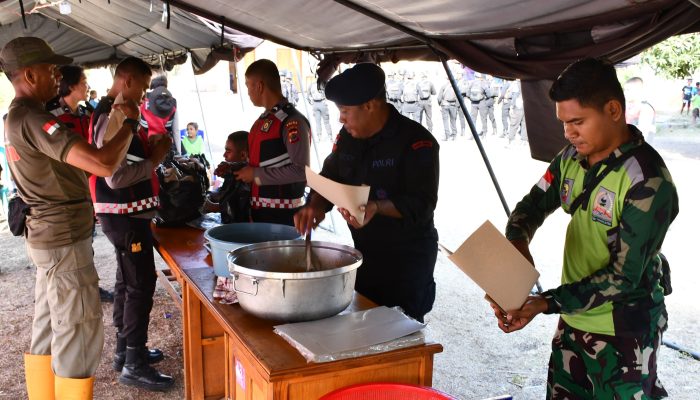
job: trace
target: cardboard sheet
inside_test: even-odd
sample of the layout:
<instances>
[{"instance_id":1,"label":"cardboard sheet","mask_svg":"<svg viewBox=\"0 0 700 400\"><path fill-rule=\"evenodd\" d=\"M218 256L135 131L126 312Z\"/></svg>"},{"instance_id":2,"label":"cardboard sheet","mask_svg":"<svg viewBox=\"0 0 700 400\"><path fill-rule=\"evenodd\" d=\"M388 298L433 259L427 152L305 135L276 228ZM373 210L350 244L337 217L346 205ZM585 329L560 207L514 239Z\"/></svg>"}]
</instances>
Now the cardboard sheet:
<instances>
[{"instance_id":1,"label":"cardboard sheet","mask_svg":"<svg viewBox=\"0 0 700 400\"><path fill-rule=\"evenodd\" d=\"M367 203L369 195L370 187L366 185L360 186L347 185L336 182L322 176L316 173L307 166L306 169L306 178L308 186L339 208L344 208L350 212L360 224L363 224L365 214L364 207Z\"/></svg>"},{"instance_id":2,"label":"cardboard sheet","mask_svg":"<svg viewBox=\"0 0 700 400\"><path fill-rule=\"evenodd\" d=\"M519 309L526 299L538 278L539 274L530 262L495 228L491 222L487 220L452 254L448 258L464 272L492 298L499 306L505 310Z\"/></svg>"},{"instance_id":3,"label":"cardboard sheet","mask_svg":"<svg viewBox=\"0 0 700 400\"><path fill-rule=\"evenodd\" d=\"M381 306L370 309L332 317L320 320L308 322L293 323L275 326L275 331L291 338L295 347L299 345L306 351L316 355L330 354L362 348L390 341L417 332L426 326L408 317L397 309Z\"/></svg>"}]
</instances>

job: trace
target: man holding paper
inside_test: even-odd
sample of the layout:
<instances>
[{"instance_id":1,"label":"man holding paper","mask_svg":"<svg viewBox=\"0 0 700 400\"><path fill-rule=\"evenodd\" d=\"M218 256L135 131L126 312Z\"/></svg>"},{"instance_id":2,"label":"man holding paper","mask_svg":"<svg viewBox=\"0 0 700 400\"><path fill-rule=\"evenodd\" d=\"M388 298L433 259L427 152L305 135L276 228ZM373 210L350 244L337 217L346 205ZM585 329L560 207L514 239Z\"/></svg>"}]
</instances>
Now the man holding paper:
<instances>
[{"instance_id":1,"label":"man holding paper","mask_svg":"<svg viewBox=\"0 0 700 400\"><path fill-rule=\"evenodd\" d=\"M339 209L350 227L355 247L363 253L363 263L357 274L355 289L359 292L380 305L399 306L410 316L422 322L425 314L431 310L435 297L435 285L433 274L437 253L437 234L433 222L433 214L437 201L439 169L439 146L432 135L418 123L402 115L386 102L385 77L382 69L372 63L358 64L332 79L326 87L326 97L338 104L343 125L332 151L324 163L321 175L336 182L352 185L366 185L370 187L369 200L363 210ZM334 204L312 190L308 204L295 215L295 227L304 234L318 225ZM361 223L353 215L364 211L364 218Z\"/></svg>"},{"instance_id":2,"label":"man holding paper","mask_svg":"<svg viewBox=\"0 0 700 400\"><path fill-rule=\"evenodd\" d=\"M553 341L549 366L547 399L584 398L661 398L667 395L656 374L656 360L662 332L668 327L663 295L669 293L659 251L667 231L678 212L678 198L674 184L662 158L645 140L637 128L625 123L625 98L613 66L599 60L588 58L570 65L551 86L550 97L556 104L557 117L563 122L565 136L571 143L556 156L544 175L516 207L507 223L506 236L525 257L532 261L528 245L536 230L550 213L560 207L572 217L567 230L561 286L530 297L520 309L503 313L494 308L501 330L511 332L523 328L539 313L560 313L561 317Z\"/></svg>"}]
</instances>

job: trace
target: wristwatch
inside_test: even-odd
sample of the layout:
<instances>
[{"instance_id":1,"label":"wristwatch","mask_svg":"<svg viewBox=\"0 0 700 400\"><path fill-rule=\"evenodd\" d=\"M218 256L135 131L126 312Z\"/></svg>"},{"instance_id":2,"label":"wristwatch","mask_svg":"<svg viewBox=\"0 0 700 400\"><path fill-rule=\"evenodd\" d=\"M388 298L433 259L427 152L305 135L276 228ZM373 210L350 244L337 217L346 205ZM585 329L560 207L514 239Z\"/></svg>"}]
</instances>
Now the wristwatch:
<instances>
[{"instance_id":1,"label":"wristwatch","mask_svg":"<svg viewBox=\"0 0 700 400\"><path fill-rule=\"evenodd\" d=\"M135 119L130 118L126 118L125 120L124 118L123 124L127 125L131 125L132 132L137 132L138 127L139 125L139 121Z\"/></svg>"}]
</instances>

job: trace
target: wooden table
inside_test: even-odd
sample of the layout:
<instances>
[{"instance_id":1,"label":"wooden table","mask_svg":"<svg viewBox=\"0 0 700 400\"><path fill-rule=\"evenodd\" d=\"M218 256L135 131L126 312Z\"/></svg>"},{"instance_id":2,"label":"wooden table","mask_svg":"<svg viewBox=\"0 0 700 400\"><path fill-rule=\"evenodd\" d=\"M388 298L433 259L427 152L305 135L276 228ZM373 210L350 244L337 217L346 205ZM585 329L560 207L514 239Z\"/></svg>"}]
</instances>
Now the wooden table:
<instances>
[{"instance_id":1,"label":"wooden table","mask_svg":"<svg viewBox=\"0 0 700 400\"><path fill-rule=\"evenodd\" d=\"M211 258L203 245L203 231L191 228L154 228L155 247L172 270L172 275L182 286L183 336L185 379L185 394L187 399L285 399L312 400L336 389L358 383L386 381L427 386L432 386L433 355L442 351L441 344L430 343L384 353L325 363L309 363L289 344L272 331L277 322L260 319L242 310L239 305L222 305L213 301L212 294L216 279L211 264ZM350 306L353 311L374 307L373 303L356 293Z\"/></svg>"}]
</instances>

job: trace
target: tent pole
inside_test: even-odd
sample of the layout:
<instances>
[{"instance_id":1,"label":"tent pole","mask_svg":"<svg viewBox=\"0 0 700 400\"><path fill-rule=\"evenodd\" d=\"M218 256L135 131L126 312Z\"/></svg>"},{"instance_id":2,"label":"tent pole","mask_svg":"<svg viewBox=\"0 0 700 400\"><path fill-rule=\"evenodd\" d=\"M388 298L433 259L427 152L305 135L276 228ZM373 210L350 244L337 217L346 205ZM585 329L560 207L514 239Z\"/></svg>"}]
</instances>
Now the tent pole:
<instances>
[{"instance_id":1,"label":"tent pole","mask_svg":"<svg viewBox=\"0 0 700 400\"><path fill-rule=\"evenodd\" d=\"M470 115L467 111L464 99L461 95L456 81L447 63L447 61L443 55L433 49L439 57L448 77L451 85L456 95L461 111L464 115L469 126L474 139L496 190L507 217L510 217L511 213L489 160L477 131L474 123ZM542 293L542 287L538 279L536 282L536 288L538 293Z\"/></svg>"},{"instance_id":2,"label":"tent pole","mask_svg":"<svg viewBox=\"0 0 700 400\"><path fill-rule=\"evenodd\" d=\"M483 160L493 183L505 212L508 218L511 215L510 211L499 184L485 151L479 135L478 134L474 123L470 115L467 111L463 96L461 96L457 83L450 69L444 56L440 53L436 52L440 59L453 89L456 94L461 111L465 117Z\"/></svg>"},{"instance_id":3,"label":"tent pole","mask_svg":"<svg viewBox=\"0 0 700 400\"><path fill-rule=\"evenodd\" d=\"M205 132L210 132L209 131L206 125L206 120L202 105L200 93L197 82L196 75L193 74L193 78L196 90L200 112L202 119L202 124L204 128ZM211 150L210 141L209 136L210 138L211 133L206 135L207 150L208 149L210 165L214 165L210 163L214 162ZM192 56L190 53L190 59Z\"/></svg>"}]
</instances>

